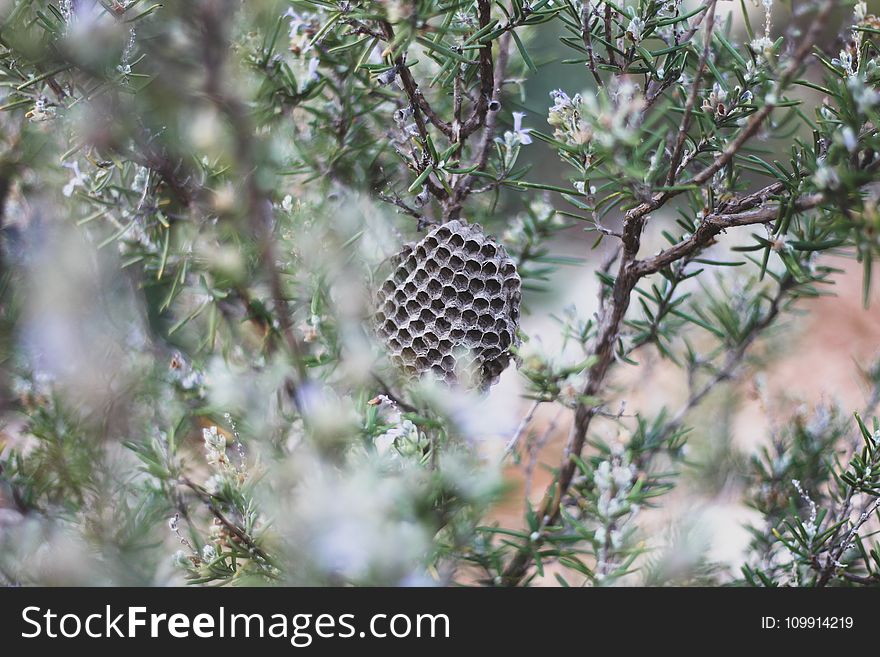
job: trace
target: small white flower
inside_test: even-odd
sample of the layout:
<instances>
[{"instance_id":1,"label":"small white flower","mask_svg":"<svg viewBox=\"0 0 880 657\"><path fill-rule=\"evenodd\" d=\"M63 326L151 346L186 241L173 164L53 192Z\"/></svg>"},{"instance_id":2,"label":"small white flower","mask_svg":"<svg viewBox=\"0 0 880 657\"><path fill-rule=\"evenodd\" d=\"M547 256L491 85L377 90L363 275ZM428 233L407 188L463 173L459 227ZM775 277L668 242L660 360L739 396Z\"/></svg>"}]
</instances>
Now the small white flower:
<instances>
[{"instance_id":1,"label":"small white flower","mask_svg":"<svg viewBox=\"0 0 880 657\"><path fill-rule=\"evenodd\" d=\"M63 163L64 167L72 170L73 174L71 178L61 191L65 197L71 197L76 187L85 187L85 177L81 172L77 161L75 160L70 163Z\"/></svg>"}]
</instances>

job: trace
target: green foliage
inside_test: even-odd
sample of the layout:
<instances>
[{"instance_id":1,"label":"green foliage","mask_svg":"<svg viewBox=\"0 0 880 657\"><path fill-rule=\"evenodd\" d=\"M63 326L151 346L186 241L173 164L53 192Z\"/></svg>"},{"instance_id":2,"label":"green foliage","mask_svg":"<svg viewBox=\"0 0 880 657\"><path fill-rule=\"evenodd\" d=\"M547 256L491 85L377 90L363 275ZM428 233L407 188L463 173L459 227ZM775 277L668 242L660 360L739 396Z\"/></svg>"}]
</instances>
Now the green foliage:
<instances>
[{"instance_id":1,"label":"green foliage","mask_svg":"<svg viewBox=\"0 0 880 657\"><path fill-rule=\"evenodd\" d=\"M723 13L718 2L567 0L264 1L198 0L160 5L136 0L15 0L0 5L0 579L9 583L244 584L530 584L554 577L559 584L869 584L878 582L878 426L857 418L860 447L852 448L852 428L831 411L812 421L792 418L755 457L742 494L760 515L740 578L707 556L693 527L675 527L659 545L643 525L688 470L687 441L718 434L711 423L690 425L693 411L758 360L751 350L802 302L828 293L837 274L824 255L844 255L862 262L865 302L880 249L878 20L863 2L749 3ZM532 410L520 420L488 398L401 377L372 336L372 299L396 252L429 226L461 217L494 230L518 265L528 308L537 309L563 285L579 298L558 322L560 353L551 353L524 324L518 376ZM501 470L510 460L531 475L556 427L570 427L566 449L518 524L490 519L506 490ZM654 355L683 371L684 402L679 408L630 409L616 374L643 367ZM562 52L568 69L547 101L529 93ZM589 237L577 258L556 252L583 231ZM561 415L539 431L535 413L552 407ZM864 372L876 392L879 369ZM878 394L862 415L874 416Z\"/></svg>"}]
</instances>

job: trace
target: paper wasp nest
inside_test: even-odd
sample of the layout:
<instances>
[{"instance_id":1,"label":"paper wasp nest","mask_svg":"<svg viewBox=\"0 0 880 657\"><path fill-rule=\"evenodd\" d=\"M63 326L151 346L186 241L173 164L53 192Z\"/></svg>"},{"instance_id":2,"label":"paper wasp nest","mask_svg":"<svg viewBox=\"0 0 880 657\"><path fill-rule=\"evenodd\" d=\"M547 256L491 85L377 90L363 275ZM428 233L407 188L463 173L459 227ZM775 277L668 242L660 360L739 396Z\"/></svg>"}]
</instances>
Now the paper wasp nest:
<instances>
[{"instance_id":1,"label":"paper wasp nest","mask_svg":"<svg viewBox=\"0 0 880 657\"><path fill-rule=\"evenodd\" d=\"M414 246L406 249L397 256L396 267L379 290L376 316L378 331L384 341L393 362L409 375L416 377L430 372L449 384L458 382L474 387L485 388L493 384L509 363L511 356L509 349L515 345L521 297L521 281L514 263L500 244L483 234L482 227L455 220L436 227ZM462 375L474 377L468 381L461 380Z\"/></svg>"}]
</instances>

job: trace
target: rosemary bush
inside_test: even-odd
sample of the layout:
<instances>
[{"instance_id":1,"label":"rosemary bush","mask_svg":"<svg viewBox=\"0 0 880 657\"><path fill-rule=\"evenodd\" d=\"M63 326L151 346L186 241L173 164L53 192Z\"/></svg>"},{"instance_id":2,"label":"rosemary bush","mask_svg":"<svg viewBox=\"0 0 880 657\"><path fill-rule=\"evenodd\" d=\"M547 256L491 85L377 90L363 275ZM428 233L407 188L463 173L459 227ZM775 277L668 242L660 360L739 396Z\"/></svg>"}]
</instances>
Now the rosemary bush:
<instances>
[{"instance_id":1,"label":"rosemary bush","mask_svg":"<svg viewBox=\"0 0 880 657\"><path fill-rule=\"evenodd\" d=\"M818 406L776 419L761 451L727 458L742 503L755 509L751 543L736 568L694 548L685 526L659 541L647 541L650 515L672 499L681 475L699 468L687 448L723 434L719 421L694 421L715 390L762 364L754 345L796 333L797 309L834 290L834 255L860 261L867 305L873 262L880 253L880 79L877 6L834 0L299 0L198 0L160 5L138 0L4 0L0 33L0 581L9 584L533 584L713 584L845 586L880 583L880 425L873 415L880 395L880 366L857 364L870 393L865 409ZM374 298L397 253L436 225L455 220L481 224L503 244L523 281L523 321L508 378L518 381L528 404L512 410L498 389L482 393L405 377L391 364L373 329ZM640 409L621 381L653 358L680 370L684 403ZM493 510L508 491L504 471L534 468L551 451L549 484L532 483L523 518L502 523ZM564 285L579 301L556 318L559 354L530 335L527 322ZM541 451L557 430L565 434L564 449Z\"/></svg>"}]
</instances>

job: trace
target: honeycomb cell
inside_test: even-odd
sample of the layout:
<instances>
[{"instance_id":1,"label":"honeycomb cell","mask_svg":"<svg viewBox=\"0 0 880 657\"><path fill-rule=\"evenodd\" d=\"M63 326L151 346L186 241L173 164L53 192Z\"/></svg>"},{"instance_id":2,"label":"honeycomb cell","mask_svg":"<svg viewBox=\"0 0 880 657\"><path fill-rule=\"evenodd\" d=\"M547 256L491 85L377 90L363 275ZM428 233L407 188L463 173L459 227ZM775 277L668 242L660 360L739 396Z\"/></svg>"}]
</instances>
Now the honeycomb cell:
<instances>
[{"instance_id":1,"label":"honeycomb cell","mask_svg":"<svg viewBox=\"0 0 880 657\"><path fill-rule=\"evenodd\" d=\"M478 278L473 278L475 279L471 279L469 286L469 291L474 294L476 294L480 292L484 289L485 285L484 281Z\"/></svg>"},{"instance_id":2,"label":"honeycomb cell","mask_svg":"<svg viewBox=\"0 0 880 657\"><path fill-rule=\"evenodd\" d=\"M483 297L476 297L473 302L472 306L475 311L480 312L486 312L489 308L489 300ZM502 319L498 321L503 321Z\"/></svg>"},{"instance_id":3,"label":"honeycomb cell","mask_svg":"<svg viewBox=\"0 0 880 657\"><path fill-rule=\"evenodd\" d=\"M387 347L392 362L401 368L407 376L416 377L428 373L451 385L457 384L484 389L493 383L511 360L509 349L514 346L519 313L521 283L514 263L500 244L484 235L480 226L456 220L434 228L419 242L391 259L391 270L379 286L373 320L377 334Z\"/></svg>"},{"instance_id":4,"label":"honeycomb cell","mask_svg":"<svg viewBox=\"0 0 880 657\"><path fill-rule=\"evenodd\" d=\"M477 240L469 239L464 244L463 249L466 253L471 255L476 254L480 251L480 244Z\"/></svg>"}]
</instances>

